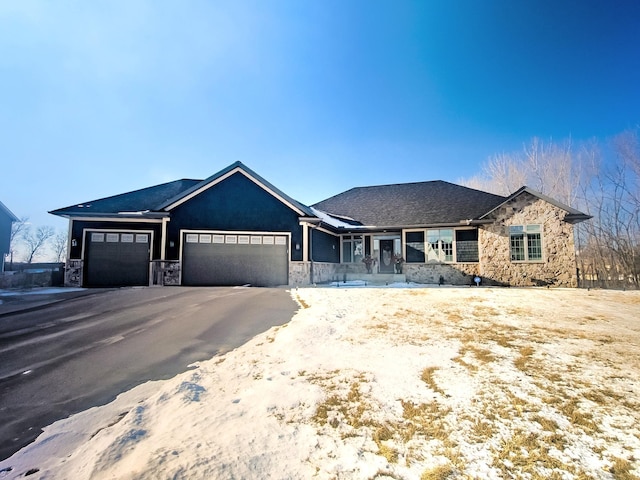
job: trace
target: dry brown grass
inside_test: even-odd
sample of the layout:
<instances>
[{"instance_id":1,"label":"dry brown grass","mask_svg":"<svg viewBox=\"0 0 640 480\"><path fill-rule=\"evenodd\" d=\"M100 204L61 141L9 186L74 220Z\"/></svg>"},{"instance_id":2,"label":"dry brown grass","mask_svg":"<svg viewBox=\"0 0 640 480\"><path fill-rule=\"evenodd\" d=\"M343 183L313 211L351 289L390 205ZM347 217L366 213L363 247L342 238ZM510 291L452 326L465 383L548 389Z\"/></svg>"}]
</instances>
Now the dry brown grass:
<instances>
[{"instance_id":1,"label":"dry brown grass","mask_svg":"<svg viewBox=\"0 0 640 480\"><path fill-rule=\"evenodd\" d=\"M546 469L562 471L569 471L573 473L581 473L578 469L569 466L556 457L550 454L546 440L532 432L515 429L511 435L502 439L497 447L492 449L493 453L493 466L500 470L505 478L525 478L525 474L532 478L549 478L549 474L544 474L536 467L543 464Z\"/></svg>"},{"instance_id":2,"label":"dry brown grass","mask_svg":"<svg viewBox=\"0 0 640 480\"><path fill-rule=\"evenodd\" d=\"M414 402L401 400L403 411L403 417L415 432L416 435L421 435L429 439L439 440L444 442L449 440L449 429L444 419L451 411L450 407L443 407L436 402L416 404Z\"/></svg>"},{"instance_id":3,"label":"dry brown grass","mask_svg":"<svg viewBox=\"0 0 640 480\"><path fill-rule=\"evenodd\" d=\"M422 473L420 480L446 480L454 477L456 471L451 464L444 464L429 469Z\"/></svg>"},{"instance_id":4,"label":"dry brown grass","mask_svg":"<svg viewBox=\"0 0 640 480\"><path fill-rule=\"evenodd\" d=\"M472 423L472 427L471 432L475 439L479 441L483 442L489 439L495 435L496 431L494 427L494 424L486 419L477 417Z\"/></svg>"},{"instance_id":5,"label":"dry brown grass","mask_svg":"<svg viewBox=\"0 0 640 480\"><path fill-rule=\"evenodd\" d=\"M640 478L632 473L631 471L633 467L632 463L628 460L617 457L614 457L611 466L608 470L613 476L615 480L639 480Z\"/></svg>"},{"instance_id":6,"label":"dry brown grass","mask_svg":"<svg viewBox=\"0 0 640 480\"><path fill-rule=\"evenodd\" d=\"M437 367L428 367L423 370L421 376L421 380L427 384L433 391L444 395L445 393L438 385L434 378L433 374L437 371Z\"/></svg>"},{"instance_id":7,"label":"dry brown grass","mask_svg":"<svg viewBox=\"0 0 640 480\"><path fill-rule=\"evenodd\" d=\"M571 398L566 400L560 407L560 412L569 420L572 425L580 427L589 432L594 432L598 430L598 427L593 420L593 416L591 413L587 412L580 408L578 398Z\"/></svg>"},{"instance_id":8,"label":"dry brown grass","mask_svg":"<svg viewBox=\"0 0 640 480\"><path fill-rule=\"evenodd\" d=\"M396 398L402 408L398 418L382 414L396 408L378 406L364 388L364 377L345 384L346 372L340 372L331 379L324 375L309 376L326 389L328 395L316 413L317 421L339 430L343 439L352 436L371 439L371 451L384 457L391 466L439 461L443 464L423 470L421 479L476 478L473 468L458 445L465 443L486 451L492 467L504 478L527 479L593 479L592 473L560 452L583 449L610 466L609 473L614 479L639 480L640 461L630 455L637 450L628 449L629 459L612 456L612 442L625 451L622 439L626 434L640 440L635 426L640 421L636 371L629 367L632 357L626 358L630 346L601 326L602 316L595 312L584 319L575 311L572 324L559 316L559 321L539 322L530 307L511 306L495 308L487 304L479 305L475 298L467 305L447 304L435 305L433 292L406 292L407 296L425 297L425 306L394 308L402 302L388 303L386 312L390 321L375 318L366 326L375 335L392 335L397 345L419 345L422 339L428 349L440 339L453 350L458 346L457 355L421 370L420 379L430 388L417 391L415 398ZM455 398L462 384L461 374L468 379L472 395ZM524 324L507 316L525 318L531 325ZM583 320L590 324L583 328L578 325ZM446 382L453 379L451 388Z\"/></svg>"},{"instance_id":9,"label":"dry brown grass","mask_svg":"<svg viewBox=\"0 0 640 480\"><path fill-rule=\"evenodd\" d=\"M533 346L527 345L519 348L519 356L514 361L514 366L519 370L526 372L528 368L531 358L534 352Z\"/></svg>"},{"instance_id":10,"label":"dry brown grass","mask_svg":"<svg viewBox=\"0 0 640 480\"><path fill-rule=\"evenodd\" d=\"M297 294L295 297L300 306L304 309L310 308L310 305L302 298Z\"/></svg>"},{"instance_id":11,"label":"dry brown grass","mask_svg":"<svg viewBox=\"0 0 640 480\"><path fill-rule=\"evenodd\" d=\"M496 309L494 307L481 305L476 305L472 312L473 316L478 319L490 319L499 316L500 312Z\"/></svg>"}]
</instances>

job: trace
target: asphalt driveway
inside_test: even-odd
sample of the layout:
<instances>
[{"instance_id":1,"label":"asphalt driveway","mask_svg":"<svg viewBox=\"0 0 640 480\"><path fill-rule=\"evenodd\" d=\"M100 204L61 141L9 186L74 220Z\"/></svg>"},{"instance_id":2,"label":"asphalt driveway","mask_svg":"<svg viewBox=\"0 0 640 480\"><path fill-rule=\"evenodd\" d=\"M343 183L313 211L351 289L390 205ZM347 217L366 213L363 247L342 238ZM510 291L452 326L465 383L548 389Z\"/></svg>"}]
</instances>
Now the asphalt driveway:
<instances>
[{"instance_id":1,"label":"asphalt driveway","mask_svg":"<svg viewBox=\"0 0 640 480\"><path fill-rule=\"evenodd\" d=\"M297 307L287 290L275 288L162 287L88 291L51 299L47 302L35 299L32 305L23 304L21 308L0 310L0 419L0 459L5 459L37 437L43 427L79 411L109 402L120 393L146 381L169 378L188 369L190 364L204 360L238 347L254 336L276 325L282 325L290 320Z\"/></svg>"}]
</instances>

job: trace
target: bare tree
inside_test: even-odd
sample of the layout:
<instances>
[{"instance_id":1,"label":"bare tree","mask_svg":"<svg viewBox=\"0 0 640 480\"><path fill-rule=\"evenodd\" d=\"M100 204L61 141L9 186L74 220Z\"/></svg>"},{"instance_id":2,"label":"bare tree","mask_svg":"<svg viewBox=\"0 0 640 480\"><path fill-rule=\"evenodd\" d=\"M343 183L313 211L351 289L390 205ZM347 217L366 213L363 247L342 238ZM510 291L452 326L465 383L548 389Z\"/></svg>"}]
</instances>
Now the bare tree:
<instances>
[{"instance_id":1,"label":"bare tree","mask_svg":"<svg viewBox=\"0 0 640 480\"><path fill-rule=\"evenodd\" d=\"M575 201L578 189L578 181L580 166L572 152L572 142L568 140L558 143L551 141L545 143L540 138L533 138L530 143L523 146L522 152L504 153L493 156L483 165L481 173L467 180L462 180L461 183L472 188L477 188L501 195L508 195L525 185L569 204Z\"/></svg>"},{"instance_id":2,"label":"bare tree","mask_svg":"<svg viewBox=\"0 0 640 480\"><path fill-rule=\"evenodd\" d=\"M23 233L22 238L27 249L26 259L26 263L32 263L35 256L45 248L50 238L56 233L52 226L38 226L34 234L29 227Z\"/></svg>"},{"instance_id":3,"label":"bare tree","mask_svg":"<svg viewBox=\"0 0 640 480\"><path fill-rule=\"evenodd\" d=\"M576 228L576 243L579 265L583 278L603 287L640 287L640 127L622 133L605 143L591 141L576 145L570 139L559 142L541 140L535 137L519 152L495 155L484 164L480 173L460 183L465 185L503 195L507 195L525 185L577 208L592 216L592 220L579 224Z\"/></svg>"},{"instance_id":4,"label":"bare tree","mask_svg":"<svg viewBox=\"0 0 640 480\"><path fill-rule=\"evenodd\" d=\"M490 179L494 192L503 195L508 195L516 191L517 189L526 184L526 170L523 165L522 158L517 154L508 154L502 153L491 158L485 166L486 176Z\"/></svg>"},{"instance_id":5,"label":"bare tree","mask_svg":"<svg viewBox=\"0 0 640 480\"><path fill-rule=\"evenodd\" d=\"M640 287L640 200L639 196L640 182L640 172L637 167L640 162L640 151L638 139L638 131L628 131L614 137L607 145L604 153L594 143L582 152L584 171L581 182L580 207L594 218L579 227L578 241L581 246L578 256L580 267L588 281L597 286L608 287Z\"/></svg>"},{"instance_id":6,"label":"bare tree","mask_svg":"<svg viewBox=\"0 0 640 480\"><path fill-rule=\"evenodd\" d=\"M538 138L533 138L530 144L524 147L523 169L525 174L525 180L530 187L568 204L573 204L576 198L578 190L580 164L572 152L572 143L570 139L558 143L551 141L546 143Z\"/></svg>"},{"instance_id":7,"label":"bare tree","mask_svg":"<svg viewBox=\"0 0 640 480\"><path fill-rule=\"evenodd\" d=\"M28 227L28 217L22 217L17 221L12 224L10 239L10 251L9 249L10 269L13 265L13 257L17 250L17 246L23 235L25 231Z\"/></svg>"},{"instance_id":8,"label":"bare tree","mask_svg":"<svg viewBox=\"0 0 640 480\"><path fill-rule=\"evenodd\" d=\"M57 262L64 262L66 258L67 250L67 233L63 231L58 231L53 238L52 242L52 246L54 254L56 258Z\"/></svg>"}]
</instances>

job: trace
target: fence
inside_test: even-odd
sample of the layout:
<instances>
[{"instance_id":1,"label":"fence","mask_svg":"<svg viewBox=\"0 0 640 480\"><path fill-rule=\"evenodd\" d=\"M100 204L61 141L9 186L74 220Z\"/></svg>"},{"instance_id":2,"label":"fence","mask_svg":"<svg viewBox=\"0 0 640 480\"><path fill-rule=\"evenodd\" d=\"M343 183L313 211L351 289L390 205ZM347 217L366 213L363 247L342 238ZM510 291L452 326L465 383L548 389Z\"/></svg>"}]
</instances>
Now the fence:
<instances>
[{"instance_id":1,"label":"fence","mask_svg":"<svg viewBox=\"0 0 640 480\"><path fill-rule=\"evenodd\" d=\"M5 289L21 289L39 287L61 286L64 285L64 263L41 263L23 264L14 262L8 270L9 265L5 264L5 271L0 274L0 288Z\"/></svg>"}]
</instances>

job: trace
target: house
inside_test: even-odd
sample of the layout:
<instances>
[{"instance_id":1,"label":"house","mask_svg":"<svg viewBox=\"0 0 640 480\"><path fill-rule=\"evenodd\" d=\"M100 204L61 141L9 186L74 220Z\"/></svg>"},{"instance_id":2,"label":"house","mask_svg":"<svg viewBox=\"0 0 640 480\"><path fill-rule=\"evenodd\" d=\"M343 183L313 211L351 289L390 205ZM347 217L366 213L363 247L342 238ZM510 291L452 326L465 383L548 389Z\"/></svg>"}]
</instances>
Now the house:
<instances>
[{"instance_id":1,"label":"house","mask_svg":"<svg viewBox=\"0 0 640 480\"><path fill-rule=\"evenodd\" d=\"M4 258L11 252L10 246L12 226L13 222L17 222L19 219L0 201L0 250L1 258L0 271L4 271Z\"/></svg>"},{"instance_id":2,"label":"house","mask_svg":"<svg viewBox=\"0 0 640 480\"><path fill-rule=\"evenodd\" d=\"M239 161L204 180L184 179L59 209L49 212L70 219L66 284L92 287L142 285L304 285L348 278L368 278L382 281L405 280L426 283L470 284L477 275L485 284L516 285L552 284L562 286L577 285L573 225L590 217L524 186L508 198L441 181L424 182L355 188L308 207L293 199ZM373 268L367 274L366 258Z\"/></svg>"}]
</instances>

